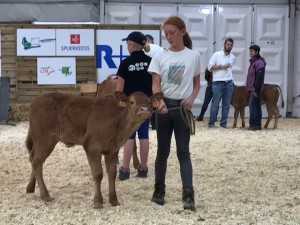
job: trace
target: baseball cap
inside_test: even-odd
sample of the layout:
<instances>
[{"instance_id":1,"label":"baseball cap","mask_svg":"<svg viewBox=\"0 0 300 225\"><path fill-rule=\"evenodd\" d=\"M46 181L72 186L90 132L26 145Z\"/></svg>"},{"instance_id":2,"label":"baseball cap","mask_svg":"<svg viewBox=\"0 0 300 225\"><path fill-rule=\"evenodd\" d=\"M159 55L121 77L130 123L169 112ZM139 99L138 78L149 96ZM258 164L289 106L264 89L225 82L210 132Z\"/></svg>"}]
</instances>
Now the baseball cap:
<instances>
[{"instance_id":1,"label":"baseball cap","mask_svg":"<svg viewBox=\"0 0 300 225\"><path fill-rule=\"evenodd\" d=\"M127 38L122 39L122 41L127 41L129 40L144 46L146 42L146 38L143 33L142 33L138 31L133 31L135 32L130 33Z\"/></svg>"}]
</instances>

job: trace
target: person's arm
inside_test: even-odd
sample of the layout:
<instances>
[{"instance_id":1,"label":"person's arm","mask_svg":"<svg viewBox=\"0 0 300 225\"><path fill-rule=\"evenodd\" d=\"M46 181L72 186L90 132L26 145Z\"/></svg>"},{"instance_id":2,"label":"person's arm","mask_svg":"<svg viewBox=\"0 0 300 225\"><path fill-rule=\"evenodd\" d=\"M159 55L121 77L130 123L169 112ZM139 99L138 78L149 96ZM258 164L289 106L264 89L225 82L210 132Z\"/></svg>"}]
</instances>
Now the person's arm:
<instances>
[{"instance_id":1,"label":"person's arm","mask_svg":"<svg viewBox=\"0 0 300 225\"><path fill-rule=\"evenodd\" d=\"M193 90L190 96L186 99L181 102L184 104L184 105L186 109L191 110L193 104L195 99L196 99L197 96L200 89L200 74L199 74L193 77Z\"/></svg>"},{"instance_id":2,"label":"person's arm","mask_svg":"<svg viewBox=\"0 0 300 225\"><path fill-rule=\"evenodd\" d=\"M152 75L152 90L153 94L155 94L161 92L161 78L159 74L153 72L151 73ZM158 109L159 112L162 113L167 113L168 111L167 107L164 101L163 100L162 98L160 101L160 103Z\"/></svg>"},{"instance_id":3,"label":"person's arm","mask_svg":"<svg viewBox=\"0 0 300 225\"><path fill-rule=\"evenodd\" d=\"M260 94L262 87L264 79L265 73L265 67L261 68L257 70L256 71L255 77L254 88L256 90L254 90L256 94Z\"/></svg>"}]
</instances>

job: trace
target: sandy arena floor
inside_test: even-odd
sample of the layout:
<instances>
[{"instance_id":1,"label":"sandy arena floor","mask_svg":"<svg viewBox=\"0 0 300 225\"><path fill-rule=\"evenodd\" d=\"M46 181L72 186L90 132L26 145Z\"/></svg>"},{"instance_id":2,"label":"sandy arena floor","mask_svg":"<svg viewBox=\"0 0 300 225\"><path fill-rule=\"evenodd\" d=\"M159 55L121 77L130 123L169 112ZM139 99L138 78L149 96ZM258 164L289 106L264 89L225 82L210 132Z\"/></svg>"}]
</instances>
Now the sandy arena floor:
<instances>
[{"instance_id":1,"label":"sandy arena floor","mask_svg":"<svg viewBox=\"0 0 300 225\"><path fill-rule=\"evenodd\" d=\"M183 211L181 204L181 180L179 174L179 166L176 156L175 145L172 141L172 150L168 163L168 172L166 184L166 203L163 207L149 201L153 193L154 177L154 163L156 152L156 131L151 131L150 136L149 175L147 179L136 178L136 171L131 167L131 179L122 182L117 180L116 185L118 197L121 205L113 208L108 202L108 187L106 173L102 185L102 192L106 202L102 210L94 210L92 201L94 190L92 178L86 156L81 146L67 148L59 143L44 165L44 179L53 201L47 204L40 199L38 186L34 194L26 194L25 190L29 179L31 168L24 143L28 127L28 122L19 123L15 126L0 126L0 224L20 224L24 225L65 224L95 225L118 224L140 224L147 225L157 224L164 225L169 224L244 225L300 225L300 119L279 119L278 129L269 129L255 132L240 128L232 129L207 129L207 119L203 122L196 122L196 135L191 137L191 154L194 171L194 186L197 212ZM229 119L229 127L234 123Z\"/></svg>"}]
</instances>

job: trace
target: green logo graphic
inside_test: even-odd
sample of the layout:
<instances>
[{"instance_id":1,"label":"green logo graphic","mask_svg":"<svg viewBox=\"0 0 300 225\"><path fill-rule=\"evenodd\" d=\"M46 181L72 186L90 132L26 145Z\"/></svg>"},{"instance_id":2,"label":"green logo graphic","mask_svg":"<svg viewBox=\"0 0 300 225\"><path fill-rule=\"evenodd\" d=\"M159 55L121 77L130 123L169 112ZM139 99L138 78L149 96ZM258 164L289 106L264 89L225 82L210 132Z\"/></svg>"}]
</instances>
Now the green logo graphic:
<instances>
[{"instance_id":1,"label":"green logo graphic","mask_svg":"<svg viewBox=\"0 0 300 225\"><path fill-rule=\"evenodd\" d=\"M63 75L68 76L72 74L71 70L70 72L70 67L72 66L63 66L62 69L58 69L61 71Z\"/></svg>"}]
</instances>

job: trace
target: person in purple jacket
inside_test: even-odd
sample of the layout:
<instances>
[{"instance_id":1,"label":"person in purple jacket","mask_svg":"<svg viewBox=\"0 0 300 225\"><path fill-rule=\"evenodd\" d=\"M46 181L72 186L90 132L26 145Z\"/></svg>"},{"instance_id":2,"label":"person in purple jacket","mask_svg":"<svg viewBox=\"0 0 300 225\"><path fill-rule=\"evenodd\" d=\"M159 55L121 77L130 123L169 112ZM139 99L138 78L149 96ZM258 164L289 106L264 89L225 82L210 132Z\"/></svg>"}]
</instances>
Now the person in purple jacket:
<instances>
[{"instance_id":1,"label":"person in purple jacket","mask_svg":"<svg viewBox=\"0 0 300 225\"><path fill-rule=\"evenodd\" d=\"M249 48L250 61L250 65L248 71L246 85L246 91L248 92L249 98L249 106L250 116L249 121L250 127L247 129L254 131L263 129L261 127L262 114L261 103L261 94L263 89L265 73L266 62L265 61L260 55L260 47L257 45L251 45Z\"/></svg>"}]
</instances>

